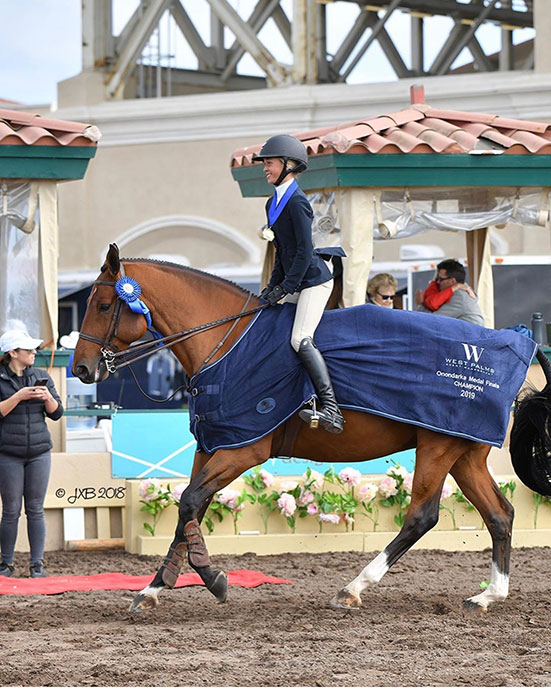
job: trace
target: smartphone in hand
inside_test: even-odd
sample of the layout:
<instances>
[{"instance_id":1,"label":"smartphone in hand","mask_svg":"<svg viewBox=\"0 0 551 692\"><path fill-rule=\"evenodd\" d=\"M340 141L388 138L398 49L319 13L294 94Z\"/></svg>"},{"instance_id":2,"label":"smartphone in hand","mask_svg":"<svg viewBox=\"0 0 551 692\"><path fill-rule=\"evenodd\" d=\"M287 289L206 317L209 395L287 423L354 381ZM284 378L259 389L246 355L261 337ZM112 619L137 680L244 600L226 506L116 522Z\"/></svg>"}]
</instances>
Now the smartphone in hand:
<instances>
[{"instance_id":1,"label":"smartphone in hand","mask_svg":"<svg viewBox=\"0 0 551 692\"><path fill-rule=\"evenodd\" d=\"M37 379L33 386L46 386L48 382L48 380L47 378L43 378L41 379Z\"/></svg>"}]
</instances>

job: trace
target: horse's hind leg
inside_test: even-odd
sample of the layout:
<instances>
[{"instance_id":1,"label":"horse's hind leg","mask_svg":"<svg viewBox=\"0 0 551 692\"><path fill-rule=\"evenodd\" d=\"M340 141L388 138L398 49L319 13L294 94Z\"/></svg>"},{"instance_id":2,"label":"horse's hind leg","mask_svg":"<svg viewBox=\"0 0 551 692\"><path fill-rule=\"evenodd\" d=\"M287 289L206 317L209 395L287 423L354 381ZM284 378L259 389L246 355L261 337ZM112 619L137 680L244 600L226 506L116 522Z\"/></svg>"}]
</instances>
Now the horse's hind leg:
<instances>
[{"instance_id":1,"label":"horse's hind leg","mask_svg":"<svg viewBox=\"0 0 551 692\"><path fill-rule=\"evenodd\" d=\"M174 587L187 552L189 565L199 574L206 587L217 597L219 602L225 602L227 593L227 579L223 572L212 570L208 553L200 526L200 521L213 495L233 481L246 470L264 462L270 455L271 435L243 448L228 450L219 450L213 454L193 477L189 485L182 494L179 504L179 518L175 535L163 564L156 574L152 583L136 596L130 607L131 612L139 612L155 607L158 603L158 594L164 587Z\"/></svg>"},{"instance_id":2,"label":"horse's hind leg","mask_svg":"<svg viewBox=\"0 0 551 692\"><path fill-rule=\"evenodd\" d=\"M508 596L509 580L509 568L514 510L511 504L502 493L488 471L486 463L489 448L483 445L479 445L459 459L451 470L452 475L465 495L480 513L490 533L492 540L492 567L490 584L479 594L468 599L464 603L465 607L485 612L491 603L504 600Z\"/></svg>"},{"instance_id":3,"label":"horse's hind leg","mask_svg":"<svg viewBox=\"0 0 551 692\"><path fill-rule=\"evenodd\" d=\"M333 598L330 605L334 608L359 608L361 604L361 594L366 588L379 582L390 568L394 564L426 533L438 523L440 499L443 485L447 474L458 458L471 443L459 438L453 438L429 431L419 430L418 442L411 500L403 525L399 533L383 551L364 568L360 574Z\"/></svg>"}]
</instances>

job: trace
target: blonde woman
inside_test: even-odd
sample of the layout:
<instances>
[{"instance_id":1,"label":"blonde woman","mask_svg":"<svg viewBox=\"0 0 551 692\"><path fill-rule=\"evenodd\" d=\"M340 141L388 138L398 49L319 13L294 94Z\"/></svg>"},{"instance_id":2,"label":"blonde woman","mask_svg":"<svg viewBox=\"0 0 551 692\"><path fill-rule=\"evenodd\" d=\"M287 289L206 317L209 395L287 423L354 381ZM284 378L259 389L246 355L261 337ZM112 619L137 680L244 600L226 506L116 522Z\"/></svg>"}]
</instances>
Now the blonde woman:
<instances>
[{"instance_id":1,"label":"blonde woman","mask_svg":"<svg viewBox=\"0 0 551 692\"><path fill-rule=\"evenodd\" d=\"M384 307L390 308L394 308L394 301L398 284L396 280L391 274L385 273L380 273L371 278L367 286L368 302Z\"/></svg>"}]
</instances>

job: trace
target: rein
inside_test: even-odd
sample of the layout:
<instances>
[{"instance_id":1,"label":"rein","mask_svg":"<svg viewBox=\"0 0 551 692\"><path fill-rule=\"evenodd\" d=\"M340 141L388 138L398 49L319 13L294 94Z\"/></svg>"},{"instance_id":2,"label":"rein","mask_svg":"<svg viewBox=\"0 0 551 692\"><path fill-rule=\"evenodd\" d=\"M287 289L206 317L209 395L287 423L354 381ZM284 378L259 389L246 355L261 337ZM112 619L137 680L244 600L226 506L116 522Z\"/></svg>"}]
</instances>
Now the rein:
<instances>
[{"instance_id":1,"label":"rein","mask_svg":"<svg viewBox=\"0 0 551 692\"><path fill-rule=\"evenodd\" d=\"M186 340L194 335L214 328L226 323L233 322L228 331L204 360L195 375L203 369L222 347L233 331L241 318L254 314L266 308L270 304L264 304L248 310L246 309L253 294L249 292L241 312L236 314L200 325L163 337L137 343L122 351L114 350L113 340L116 336L120 321L123 306L126 301L117 293L117 303L107 332L103 340L95 336L80 332L80 338L98 344L101 348L101 356L109 373L113 374L118 368L124 367L164 349ZM106 285L116 287L117 281L96 280L93 285ZM121 276L125 276L124 268L121 261ZM127 360L119 362L128 355L133 356Z\"/></svg>"}]
</instances>

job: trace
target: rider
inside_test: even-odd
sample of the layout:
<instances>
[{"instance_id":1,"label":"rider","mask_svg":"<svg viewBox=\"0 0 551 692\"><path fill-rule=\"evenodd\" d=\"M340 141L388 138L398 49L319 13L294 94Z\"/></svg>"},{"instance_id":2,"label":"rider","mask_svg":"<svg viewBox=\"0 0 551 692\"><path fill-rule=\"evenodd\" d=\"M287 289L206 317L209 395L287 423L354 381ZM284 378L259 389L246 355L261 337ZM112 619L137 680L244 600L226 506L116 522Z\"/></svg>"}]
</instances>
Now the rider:
<instances>
[{"instance_id":1,"label":"rider","mask_svg":"<svg viewBox=\"0 0 551 692\"><path fill-rule=\"evenodd\" d=\"M323 357L313 341L314 333L320 321L333 287L333 276L328 264L312 247L312 229L313 211L305 195L296 183L295 175L307 169L308 157L303 143L293 136L284 134L271 137L264 143L259 154L252 158L256 161L263 161L267 182L275 186L275 193L266 204L268 224L264 237L270 238L272 230L275 249L275 260L272 275L261 295L271 306L283 300L297 305L291 336L291 345L304 365L312 381L322 407L316 413L311 409L300 410L299 416L315 428L319 422L329 432L337 434L342 432L344 420L338 407L327 367Z\"/></svg>"}]
</instances>

